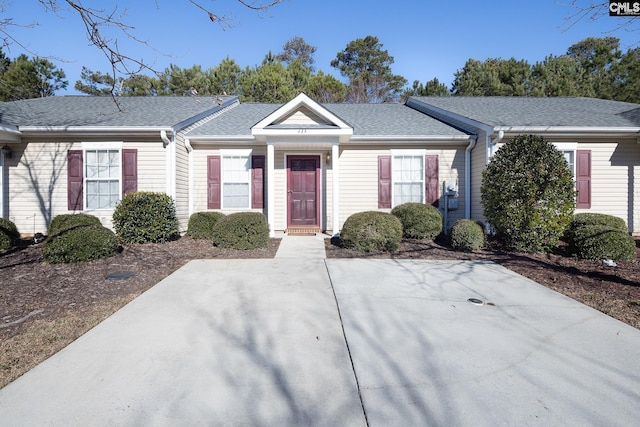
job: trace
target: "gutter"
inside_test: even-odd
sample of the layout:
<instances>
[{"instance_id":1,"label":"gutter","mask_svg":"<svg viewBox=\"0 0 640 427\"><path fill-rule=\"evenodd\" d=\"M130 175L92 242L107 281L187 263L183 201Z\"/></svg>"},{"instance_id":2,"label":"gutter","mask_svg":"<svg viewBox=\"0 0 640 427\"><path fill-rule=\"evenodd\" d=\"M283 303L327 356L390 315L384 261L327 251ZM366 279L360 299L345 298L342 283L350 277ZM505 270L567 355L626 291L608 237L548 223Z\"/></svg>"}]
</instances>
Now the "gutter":
<instances>
[{"instance_id":1,"label":"gutter","mask_svg":"<svg viewBox=\"0 0 640 427\"><path fill-rule=\"evenodd\" d=\"M493 158L495 147L504 137L504 132L503 130L499 130L497 135L494 139L490 139L490 143L487 152L488 150L489 159Z\"/></svg>"}]
</instances>

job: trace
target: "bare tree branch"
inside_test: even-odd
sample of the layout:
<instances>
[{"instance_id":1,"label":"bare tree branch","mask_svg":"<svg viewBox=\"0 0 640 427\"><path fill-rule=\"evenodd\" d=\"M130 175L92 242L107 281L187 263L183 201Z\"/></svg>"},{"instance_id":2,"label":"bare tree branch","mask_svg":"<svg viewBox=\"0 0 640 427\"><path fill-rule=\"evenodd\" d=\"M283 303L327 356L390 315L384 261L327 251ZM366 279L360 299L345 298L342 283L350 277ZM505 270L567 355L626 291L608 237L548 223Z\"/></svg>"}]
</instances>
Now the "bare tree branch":
<instances>
[{"instance_id":1,"label":"bare tree branch","mask_svg":"<svg viewBox=\"0 0 640 427\"><path fill-rule=\"evenodd\" d=\"M119 37L141 44L157 52L148 42L137 37L134 33L135 27L125 22L127 9L116 6L110 11L96 7L84 6L84 0L64 0L65 4L69 6L82 20L89 43L101 51L110 65L114 83L111 92L116 94L117 75L132 76L147 70L159 76L159 71L154 69L154 64L148 62L143 58L135 58L120 48ZM203 5L203 0L186 0L191 4L205 12L209 20L220 25L223 30L231 28L232 17L216 13ZM9 27L18 25L10 18L0 18L0 39L4 47L14 44L29 52L29 49L12 36ZM270 8L287 0L237 0L242 6L260 13L265 12ZM59 15L64 11L63 0L37 0L46 10ZM0 13L5 17L8 3L4 0L0 0ZM22 27L36 27L36 22ZM155 6L159 9L158 0L154 0Z\"/></svg>"},{"instance_id":2,"label":"bare tree branch","mask_svg":"<svg viewBox=\"0 0 640 427\"><path fill-rule=\"evenodd\" d=\"M609 19L609 1L594 2L593 0L571 0L564 5L574 10L563 20L564 24L560 27L561 31L566 32L577 24L585 20L594 21L601 19ZM634 26L639 22L637 16L629 17L612 17L612 26L610 30L605 33L613 33L617 31L624 30L630 32L640 32L640 29Z\"/></svg>"}]
</instances>

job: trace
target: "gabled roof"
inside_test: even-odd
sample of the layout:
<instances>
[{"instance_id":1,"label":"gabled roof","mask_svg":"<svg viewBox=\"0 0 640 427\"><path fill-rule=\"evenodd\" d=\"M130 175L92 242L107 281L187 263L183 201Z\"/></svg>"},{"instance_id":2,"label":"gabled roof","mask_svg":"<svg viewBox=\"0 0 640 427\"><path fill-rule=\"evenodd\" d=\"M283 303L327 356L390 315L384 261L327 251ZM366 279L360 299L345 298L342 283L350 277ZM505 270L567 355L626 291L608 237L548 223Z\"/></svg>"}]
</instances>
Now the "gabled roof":
<instances>
[{"instance_id":1,"label":"gabled roof","mask_svg":"<svg viewBox=\"0 0 640 427\"><path fill-rule=\"evenodd\" d=\"M446 97L413 97L408 101L410 105L412 100L427 106L432 106L457 116L496 128L505 127L531 127L616 128L640 128L640 104L581 97L465 97L450 96Z\"/></svg>"},{"instance_id":2,"label":"gabled roof","mask_svg":"<svg viewBox=\"0 0 640 427\"><path fill-rule=\"evenodd\" d=\"M342 126L346 125L353 129L353 139L378 138L400 139L404 137L412 138L443 137L467 138L467 134L451 127L415 110L400 104L322 104L322 107L338 119ZM240 137L251 138L252 130L257 123L264 122L272 123L272 128L284 128L278 121L271 121L275 112L283 106L276 104L263 104L241 103L189 132L186 137L201 139L209 137L215 139L222 139L226 137ZM329 129L338 125L326 122L320 122L315 125L319 129ZM283 117L292 116L290 112Z\"/></svg>"},{"instance_id":3,"label":"gabled roof","mask_svg":"<svg viewBox=\"0 0 640 427\"><path fill-rule=\"evenodd\" d=\"M0 103L0 124L6 126L15 126L19 128L105 128L171 128L193 120L204 114L210 114L236 100L236 97L118 97L116 103L112 97L80 96L54 96L49 97Z\"/></svg>"}]
</instances>

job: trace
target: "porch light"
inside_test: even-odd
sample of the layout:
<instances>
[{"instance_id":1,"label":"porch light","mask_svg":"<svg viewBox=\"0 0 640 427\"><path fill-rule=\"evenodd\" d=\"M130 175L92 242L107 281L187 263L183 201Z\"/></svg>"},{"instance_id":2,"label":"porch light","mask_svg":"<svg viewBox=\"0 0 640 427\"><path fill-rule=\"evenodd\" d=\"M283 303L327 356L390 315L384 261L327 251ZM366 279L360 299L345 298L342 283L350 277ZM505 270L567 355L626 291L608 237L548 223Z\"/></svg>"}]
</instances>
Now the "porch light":
<instances>
[{"instance_id":1,"label":"porch light","mask_svg":"<svg viewBox=\"0 0 640 427\"><path fill-rule=\"evenodd\" d=\"M331 163L331 153L327 153L326 156L326 163L329 164Z\"/></svg>"},{"instance_id":2,"label":"porch light","mask_svg":"<svg viewBox=\"0 0 640 427\"><path fill-rule=\"evenodd\" d=\"M11 159L13 155L12 149L6 144L0 149L5 159Z\"/></svg>"}]
</instances>

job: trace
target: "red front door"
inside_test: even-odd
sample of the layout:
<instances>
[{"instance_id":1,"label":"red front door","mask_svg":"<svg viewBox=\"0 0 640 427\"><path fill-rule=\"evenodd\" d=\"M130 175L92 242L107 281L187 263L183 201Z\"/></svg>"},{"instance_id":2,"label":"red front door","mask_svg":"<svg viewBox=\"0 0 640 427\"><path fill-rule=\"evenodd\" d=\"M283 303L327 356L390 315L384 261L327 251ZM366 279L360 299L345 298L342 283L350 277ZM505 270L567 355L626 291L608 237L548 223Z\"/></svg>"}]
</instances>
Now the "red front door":
<instances>
[{"instance_id":1,"label":"red front door","mask_svg":"<svg viewBox=\"0 0 640 427\"><path fill-rule=\"evenodd\" d=\"M319 226L319 207L318 198L319 192L320 160L320 156L289 156L287 161L288 179L288 226Z\"/></svg>"}]
</instances>

